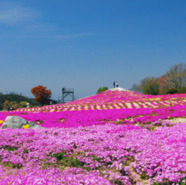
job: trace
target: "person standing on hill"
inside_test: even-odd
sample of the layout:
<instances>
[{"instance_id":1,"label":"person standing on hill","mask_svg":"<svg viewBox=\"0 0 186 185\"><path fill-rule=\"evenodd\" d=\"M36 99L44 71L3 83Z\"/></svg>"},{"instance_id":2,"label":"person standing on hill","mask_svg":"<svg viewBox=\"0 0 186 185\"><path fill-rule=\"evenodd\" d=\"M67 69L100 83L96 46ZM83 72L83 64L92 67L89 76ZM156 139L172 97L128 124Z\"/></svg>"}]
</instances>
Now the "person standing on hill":
<instances>
[{"instance_id":1,"label":"person standing on hill","mask_svg":"<svg viewBox=\"0 0 186 185\"><path fill-rule=\"evenodd\" d=\"M119 84L117 80L116 85L116 87L119 87Z\"/></svg>"},{"instance_id":2,"label":"person standing on hill","mask_svg":"<svg viewBox=\"0 0 186 185\"><path fill-rule=\"evenodd\" d=\"M115 80L113 83L114 89L115 87Z\"/></svg>"}]
</instances>

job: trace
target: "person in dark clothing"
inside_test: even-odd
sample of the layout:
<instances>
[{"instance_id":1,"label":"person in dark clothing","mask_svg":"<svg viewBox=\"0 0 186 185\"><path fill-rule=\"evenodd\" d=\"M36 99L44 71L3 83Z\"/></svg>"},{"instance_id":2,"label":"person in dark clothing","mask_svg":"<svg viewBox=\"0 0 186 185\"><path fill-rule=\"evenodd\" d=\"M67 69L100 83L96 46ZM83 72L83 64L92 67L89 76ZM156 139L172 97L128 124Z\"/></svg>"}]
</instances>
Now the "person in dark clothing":
<instances>
[{"instance_id":1,"label":"person in dark clothing","mask_svg":"<svg viewBox=\"0 0 186 185\"><path fill-rule=\"evenodd\" d=\"M114 89L115 87L115 80L113 83Z\"/></svg>"}]
</instances>

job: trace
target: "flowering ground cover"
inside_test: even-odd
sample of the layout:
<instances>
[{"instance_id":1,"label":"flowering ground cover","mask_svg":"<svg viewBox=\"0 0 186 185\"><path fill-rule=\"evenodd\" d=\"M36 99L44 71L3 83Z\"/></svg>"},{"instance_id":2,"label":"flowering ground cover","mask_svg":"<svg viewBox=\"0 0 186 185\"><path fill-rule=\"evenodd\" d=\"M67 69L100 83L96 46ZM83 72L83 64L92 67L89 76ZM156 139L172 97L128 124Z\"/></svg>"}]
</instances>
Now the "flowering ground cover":
<instances>
[{"instance_id":1,"label":"flowering ground cover","mask_svg":"<svg viewBox=\"0 0 186 185\"><path fill-rule=\"evenodd\" d=\"M186 175L186 123L171 123L171 119L178 118L186 118L186 94L182 94L161 96L155 96L145 95L128 91L107 91L100 94L65 104L54 105L34 108L0 112L0 126L8 115L15 115L36 123L46 128L33 130L25 126L21 129L0 129L0 184L4 185L15 184L75 184L117 184L121 185L128 184L151 184L156 185L177 184L182 185L186 184L185 173Z\"/></svg>"},{"instance_id":2,"label":"flowering ground cover","mask_svg":"<svg viewBox=\"0 0 186 185\"><path fill-rule=\"evenodd\" d=\"M152 132L139 126L125 125L126 126L112 124L98 125L86 127L68 128L54 128L38 130L24 129L8 129L0 130L0 178L1 184L146 184L174 184L185 184L186 158L185 146L186 138L186 129L185 124L181 123L170 127L161 127Z\"/></svg>"},{"instance_id":3,"label":"flowering ground cover","mask_svg":"<svg viewBox=\"0 0 186 185\"><path fill-rule=\"evenodd\" d=\"M87 126L104 124L108 123L123 124L137 124L144 127L154 126L151 123L159 121L160 123L165 119L169 120L178 117L186 117L186 105L181 105L177 106L156 109L144 108L122 109L100 110L73 111L51 112L41 112L37 113L21 112L0 112L0 120L4 120L8 115L12 115L19 116L29 121L35 122L41 126L48 128L55 127L70 127Z\"/></svg>"},{"instance_id":4,"label":"flowering ground cover","mask_svg":"<svg viewBox=\"0 0 186 185\"><path fill-rule=\"evenodd\" d=\"M154 96L152 95L146 95L134 92L128 91L121 91L117 90L113 91L109 90L102 93L92 96L78 100L63 104L52 105L40 107L30 108L22 108L17 110L17 111L40 112L55 112L68 111L95 110L116 109L131 108L159 108L186 104L186 94L161 95Z\"/></svg>"},{"instance_id":5,"label":"flowering ground cover","mask_svg":"<svg viewBox=\"0 0 186 185\"><path fill-rule=\"evenodd\" d=\"M109 90L100 94L74 101L69 103L39 107L27 109L19 109L15 111L11 112L0 112L0 120L4 120L7 115L16 115L24 118L29 121L33 121L47 128L52 127L69 127L86 126L98 124L104 124L109 122L114 123L127 124L125 123L144 125L155 121L159 121L172 118L179 117L186 117L186 94L163 95L159 96L146 95L138 93L127 91L113 91Z\"/></svg>"}]
</instances>

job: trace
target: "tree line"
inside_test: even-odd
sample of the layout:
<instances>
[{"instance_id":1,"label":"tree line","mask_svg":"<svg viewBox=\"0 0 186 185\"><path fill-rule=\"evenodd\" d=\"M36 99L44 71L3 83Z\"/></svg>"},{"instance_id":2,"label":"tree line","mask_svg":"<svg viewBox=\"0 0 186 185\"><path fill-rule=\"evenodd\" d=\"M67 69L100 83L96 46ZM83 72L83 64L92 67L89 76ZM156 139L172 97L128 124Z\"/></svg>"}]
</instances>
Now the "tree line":
<instances>
[{"instance_id":1,"label":"tree line","mask_svg":"<svg viewBox=\"0 0 186 185\"><path fill-rule=\"evenodd\" d=\"M141 80L139 84L134 84L130 90L138 92L145 94L156 95L170 94L181 93L186 93L186 64L180 63L181 64L177 64L171 67L166 73L159 77L146 77Z\"/></svg>"},{"instance_id":2,"label":"tree line","mask_svg":"<svg viewBox=\"0 0 186 185\"><path fill-rule=\"evenodd\" d=\"M29 103L30 106L37 106L39 105L34 99L30 98L14 93L6 94L0 93L0 110L3 110L14 109L27 107L27 103Z\"/></svg>"},{"instance_id":3,"label":"tree line","mask_svg":"<svg viewBox=\"0 0 186 185\"><path fill-rule=\"evenodd\" d=\"M6 94L0 93L0 110L13 110L19 108L32 107L37 106L41 106L50 104L51 98L50 100L51 94L51 90L47 90L46 87L42 86L43 85L39 85L35 87L34 86L31 90L32 95L33 94L35 98L30 98L14 93Z\"/></svg>"}]
</instances>

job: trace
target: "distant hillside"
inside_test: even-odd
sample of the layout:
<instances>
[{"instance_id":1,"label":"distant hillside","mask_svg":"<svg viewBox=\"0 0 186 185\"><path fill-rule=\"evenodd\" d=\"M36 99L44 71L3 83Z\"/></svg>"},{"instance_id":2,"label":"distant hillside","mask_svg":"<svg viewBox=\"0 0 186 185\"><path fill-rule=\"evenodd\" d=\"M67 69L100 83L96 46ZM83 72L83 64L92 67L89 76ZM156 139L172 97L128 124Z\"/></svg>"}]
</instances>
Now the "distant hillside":
<instances>
[{"instance_id":1,"label":"distant hillside","mask_svg":"<svg viewBox=\"0 0 186 185\"><path fill-rule=\"evenodd\" d=\"M22 108L15 110L18 111L41 112L56 112L67 111L96 110L117 109L125 109L130 108L128 109L137 108L152 108L152 109L165 107L169 107L177 105L181 105L186 104L186 92L185 94L181 94L159 95L147 95L135 92L129 91L125 89L118 87L119 88L114 88L95 95L84 98L66 103L62 104L50 105L40 107L28 108Z\"/></svg>"},{"instance_id":2,"label":"distant hillside","mask_svg":"<svg viewBox=\"0 0 186 185\"><path fill-rule=\"evenodd\" d=\"M0 93L0 110L4 109L3 108L3 105L6 100L11 101L9 102L16 101L14 102L19 103L25 101L29 103L30 103L31 106L37 106L39 105L34 99L30 98L20 95L12 93L10 94L4 94Z\"/></svg>"}]
</instances>

